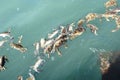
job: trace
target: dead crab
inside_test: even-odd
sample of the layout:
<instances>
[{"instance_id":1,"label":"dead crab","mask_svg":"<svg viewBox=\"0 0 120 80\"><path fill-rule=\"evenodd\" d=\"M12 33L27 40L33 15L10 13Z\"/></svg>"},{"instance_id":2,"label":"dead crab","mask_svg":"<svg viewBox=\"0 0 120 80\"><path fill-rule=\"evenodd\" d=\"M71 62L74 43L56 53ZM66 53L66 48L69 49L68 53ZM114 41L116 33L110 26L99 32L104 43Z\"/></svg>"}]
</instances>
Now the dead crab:
<instances>
[{"instance_id":1,"label":"dead crab","mask_svg":"<svg viewBox=\"0 0 120 80\"><path fill-rule=\"evenodd\" d=\"M90 31L92 32L96 35L98 35L97 32L98 28L94 25L90 24L85 25L92 30Z\"/></svg>"},{"instance_id":2,"label":"dead crab","mask_svg":"<svg viewBox=\"0 0 120 80\"><path fill-rule=\"evenodd\" d=\"M87 14L88 15L84 18L86 18L86 23L90 22L91 21L97 19L95 18L99 18L99 15L95 13L91 13Z\"/></svg>"},{"instance_id":3,"label":"dead crab","mask_svg":"<svg viewBox=\"0 0 120 80\"><path fill-rule=\"evenodd\" d=\"M22 34L19 38L18 43L14 43L12 40L10 44L11 48L13 48L23 53L24 52L26 52L27 48L23 48L25 47L21 44L22 36Z\"/></svg>"},{"instance_id":4,"label":"dead crab","mask_svg":"<svg viewBox=\"0 0 120 80\"><path fill-rule=\"evenodd\" d=\"M104 4L106 8L112 7L113 6L117 6L117 0L109 0Z\"/></svg>"}]
</instances>

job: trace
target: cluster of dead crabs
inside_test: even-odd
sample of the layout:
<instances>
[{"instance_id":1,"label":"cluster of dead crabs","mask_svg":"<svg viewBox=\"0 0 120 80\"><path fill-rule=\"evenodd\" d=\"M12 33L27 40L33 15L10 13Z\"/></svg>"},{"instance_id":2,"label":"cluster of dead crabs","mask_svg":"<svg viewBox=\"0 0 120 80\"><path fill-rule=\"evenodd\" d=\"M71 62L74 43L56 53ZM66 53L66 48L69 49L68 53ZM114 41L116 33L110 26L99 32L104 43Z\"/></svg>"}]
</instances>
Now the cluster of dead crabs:
<instances>
[{"instance_id":1,"label":"cluster of dead crabs","mask_svg":"<svg viewBox=\"0 0 120 80\"><path fill-rule=\"evenodd\" d=\"M109 0L104 4L106 8L106 12L104 13L92 13L92 12L87 14L84 18L80 19L77 23L72 23L68 25L62 26L62 25L55 29L50 33L47 34L49 35L45 38L41 38L40 41L33 43L34 47L35 45L35 49L34 53L36 56L39 55L40 51L41 50L43 54L47 54L49 58L51 54L57 52L61 57L62 53L60 50L60 47L63 46L66 48L67 46L67 42L68 40L72 40L81 35L85 32L86 32L86 28L89 28L93 34L94 33L95 35L99 35L97 34L98 28L96 25L90 23L90 22L95 20L98 19L101 21L102 21L104 17L106 20L107 21L115 20L116 26L117 27L110 32L115 32L119 30L120 28L120 18L119 14L120 12L120 8L115 6L117 6L117 0ZM0 42L0 47L2 47L4 43L9 42L11 48L15 49L21 52L22 53L26 52L27 50L28 49L24 47L22 43L22 37L24 36L17 37L19 38L18 42L14 42L14 38L15 37L11 36L11 32L9 29L8 31L2 32L0 33L0 37L2 37L2 40ZM105 59L100 56L101 66L100 68L103 73L109 68L109 64L108 60ZM6 62L7 61L8 61L7 57L5 56L1 56L0 59L0 71L3 70L5 70L5 66L4 66ZM41 64L41 57L38 62L38 63L35 64L33 69L37 71L38 64ZM22 80L21 78L20 80Z\"/></svg>"}]
</instances>

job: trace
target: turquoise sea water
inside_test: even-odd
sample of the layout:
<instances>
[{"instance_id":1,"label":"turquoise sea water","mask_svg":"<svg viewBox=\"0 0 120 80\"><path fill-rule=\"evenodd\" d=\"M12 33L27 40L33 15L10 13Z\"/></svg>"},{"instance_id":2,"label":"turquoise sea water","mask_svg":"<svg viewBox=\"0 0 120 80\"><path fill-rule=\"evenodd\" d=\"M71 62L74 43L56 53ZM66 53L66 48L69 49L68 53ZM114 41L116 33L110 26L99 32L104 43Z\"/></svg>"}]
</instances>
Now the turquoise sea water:
<instances>
[{"instance_id":1,"label":"turquoise sea water","mask_svg":"<svg viewBox=\"0 0 120 80\"><path fill-rule=\"evenodd\" d=\"M73 22L77 22L79 19L84 18L87 14L91 12L100 13L104 13L105 9L104 4L107 0L92 0L88 1L82 0L0 0L0 32L6 31L10 26L12 34L15 38L15 41L17 41L17 37L21 35L23 35L23 39L22 44L23 42L24 46L28 48L28 50L25 55L20 53L20 52L13 49L8 46L10 45L6 43L1 49L0 47L0 55L7 55L9 61L6 65L7 69L4 71L0 72L0 80L17 80L17 75L22 75L24 78L24 80L29 76L28 73L31 65L33 65L36 61L37 60L34 56L34 48L32 44L35 42L40 40L40 38L46 37L48 33L52 31L52 29L57 27L61 25L65 25L69 24ZM98 56L98 52L104 51L119 51L120 47L120 41L119 43L120 38L119 33L120 35L120 31L114 32L116 33L111 33L111 30L117 26L112 22L106 22L104 19L102 22L96 21L92 22L97 25L99 29L98 34L98 36L95 36L95 35L91 33L89 29L81 36L73 40L68 42L68 47L67 49L61 48L62 54L62 56L58 56L57 53L52 55L50 59L46 59L46 61L42 68L42 72L38 74L33 72L35 76L36 80L101 80L101 74L99 69ZM98 50L99 51L95 53L94 54L94 49ZM120 2L119 0L117 1ZM120 4L119 2L118 5Z\"/></svg>"}]
</instances>

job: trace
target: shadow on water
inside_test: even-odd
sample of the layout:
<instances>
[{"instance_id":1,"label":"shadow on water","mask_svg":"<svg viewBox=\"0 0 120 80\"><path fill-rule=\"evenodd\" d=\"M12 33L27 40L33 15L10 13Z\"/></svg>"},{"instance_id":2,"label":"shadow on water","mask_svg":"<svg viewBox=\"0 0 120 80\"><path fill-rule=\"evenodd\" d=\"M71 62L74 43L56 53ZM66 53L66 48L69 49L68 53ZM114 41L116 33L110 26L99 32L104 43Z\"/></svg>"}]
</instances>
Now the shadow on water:
<instances>
[{"instance_id":1,"label":"shadow on water","mask_svg":"<svg viewBox=\"0 0 120 80\"><path fill-rule=\"evenodd\" d=\"M120 73L120 52L117 52L113 53L113 57L112 55L110 62L111 64L107 72L108 73L103 74L102 76L102 80L120 80L120 75L119 77Z\"/></svg>"}]
</instances>

